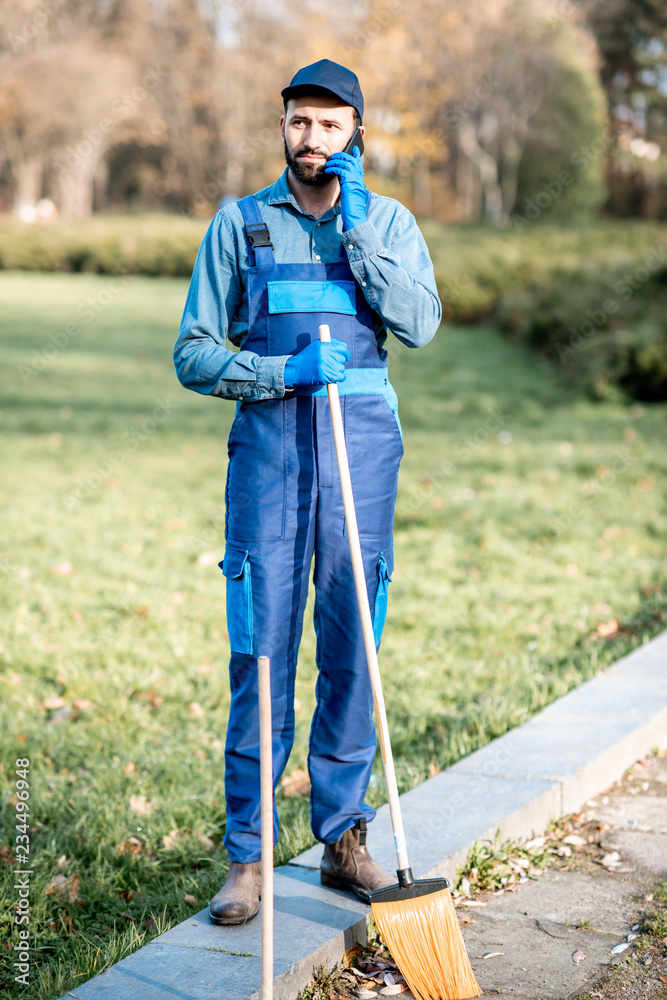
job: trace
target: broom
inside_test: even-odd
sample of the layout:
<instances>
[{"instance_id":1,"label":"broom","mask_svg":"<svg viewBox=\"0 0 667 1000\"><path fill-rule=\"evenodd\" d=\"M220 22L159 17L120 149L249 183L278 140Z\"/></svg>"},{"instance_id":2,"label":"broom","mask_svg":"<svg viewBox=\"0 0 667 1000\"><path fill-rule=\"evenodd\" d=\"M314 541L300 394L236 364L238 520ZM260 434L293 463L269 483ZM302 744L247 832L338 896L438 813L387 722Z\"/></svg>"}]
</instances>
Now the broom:
<instances>
[{"instance_id":1,"label":"broom","mask_svg":"<svg viewBox=\"0 0 667 1000\"><path fill-rule=\"evenodd\" d=\"M370 680L372 688L397 859L398 884L370 893L371 908L380 933L412 992L418 1000L462 1000L480 995L481 991L472 972L446 878L415 881L409 864L378 662L360 544L337 383L330 383L327 387L355 584ZM320 341L327 344L331 340L329 327L322 324L319 328Z\"/></svg>"}]
</instances>

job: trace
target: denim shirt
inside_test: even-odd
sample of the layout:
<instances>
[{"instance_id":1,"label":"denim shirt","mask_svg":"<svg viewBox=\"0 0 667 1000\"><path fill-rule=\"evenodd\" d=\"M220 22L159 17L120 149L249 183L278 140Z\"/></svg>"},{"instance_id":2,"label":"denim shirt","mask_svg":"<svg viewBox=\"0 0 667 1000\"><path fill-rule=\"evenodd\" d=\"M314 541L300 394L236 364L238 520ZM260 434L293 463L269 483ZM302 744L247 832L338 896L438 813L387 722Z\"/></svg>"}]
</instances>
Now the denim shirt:
<instances>
[{"instance_id":1,"label":"denim shirt","mask_svg":"<svg viewBox=\"0 0 667 1000\"><path fill-rule=\"evenodd\" d=\"M374 330L381 349L389 330L407 347L421 347L432 339L441 321L441 308L428 249L412 214L395 199L372 194L367 221L344 233L339 202L318 219L302 211L289 187L286 169L276 182L255 195L270 232L276 263L318 262L331 263L341 260L341 241L355 277L373 311ZM242 348L248 332L248 309L246 286L248 259L242 214L235 202L217 212L200 246L191 279L173 359L181 385L200 393L249 402L285 396L283 372L287 356L262 357ZM241 350L235 352L225 346L227 339Z\"/></svg>"}]
</instances>

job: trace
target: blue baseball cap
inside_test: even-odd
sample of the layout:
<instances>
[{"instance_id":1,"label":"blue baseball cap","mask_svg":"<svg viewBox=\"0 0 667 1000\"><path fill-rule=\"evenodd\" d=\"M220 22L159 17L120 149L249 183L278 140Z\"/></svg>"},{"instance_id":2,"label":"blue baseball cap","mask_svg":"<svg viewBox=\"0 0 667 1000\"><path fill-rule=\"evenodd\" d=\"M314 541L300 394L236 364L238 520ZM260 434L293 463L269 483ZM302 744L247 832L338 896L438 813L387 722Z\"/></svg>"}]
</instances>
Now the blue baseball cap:
<instances>
[{"instance_id":1,"label":"blue baseball cap","mask_svg":"<svg viewBox=\"0 0 667 1000\"><path fill-rule=\"evenodd\" d=\"M322 91L334 95L358 111L359 115L363 119L364 101L359 81L355 73L343 66L328 59L323 59L299 70L292 79L289 85L281 91L281 95L285 101L305 94Z\"/></svg>"}]
</instances>

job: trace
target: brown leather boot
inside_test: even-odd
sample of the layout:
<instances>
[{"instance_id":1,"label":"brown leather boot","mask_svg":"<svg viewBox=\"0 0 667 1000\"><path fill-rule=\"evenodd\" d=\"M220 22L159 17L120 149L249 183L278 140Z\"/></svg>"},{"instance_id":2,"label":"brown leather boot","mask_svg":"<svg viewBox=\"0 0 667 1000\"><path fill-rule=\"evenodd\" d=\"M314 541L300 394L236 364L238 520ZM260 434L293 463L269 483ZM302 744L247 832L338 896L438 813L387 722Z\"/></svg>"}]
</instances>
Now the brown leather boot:
<instances>
[{"instance_id":1,"label":"brown leather boot","mask_svg":"<svg viewBox=\"0 0 667 1000\"><path fill-rule=\"evenodd\" d=\"M261 894L261 862L239 863L232 862L226 881L220 890L212 899L209 906L209 915L212 922L221 925L230 925L241 924L251 919L258 913Z\"/></svg>"},{"instance_id":2,"label":"brown leather boot","mask_svg":"<svg viewBox=\"0 0 667 1000\"><path fill-rule=\"evenodd\" d=\"M369 855L366 845L366 820L361 818L355 826L345 832L339 842L331 845L325 845L320 870L320 880L322 884L335 888L352 890L363 901L368 902L370 892L396 883L397 879L382 869Z\"/></svg>"}]
</instances>

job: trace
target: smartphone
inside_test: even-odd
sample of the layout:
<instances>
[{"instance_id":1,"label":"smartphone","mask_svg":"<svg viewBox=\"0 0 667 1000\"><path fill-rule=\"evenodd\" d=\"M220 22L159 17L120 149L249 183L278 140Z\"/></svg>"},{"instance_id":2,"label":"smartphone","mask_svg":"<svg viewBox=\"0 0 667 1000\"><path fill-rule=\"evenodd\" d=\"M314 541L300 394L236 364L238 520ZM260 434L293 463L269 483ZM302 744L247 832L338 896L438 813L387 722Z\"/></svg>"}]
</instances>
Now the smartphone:
<instances>
[{"instance_id":1,"label":"smartphone","mask_svg":"<svg viewBox=\"0 0 667 1000\"><path fill-rule=\"evenodd\" d=\"M353 150L356 146L362 155L364 151L364 145L360 127L357 127L354 133L343 151L348 154L353 155Z\"/></svg>"}]
</instances>

